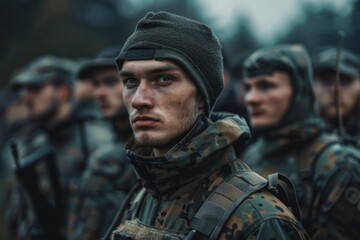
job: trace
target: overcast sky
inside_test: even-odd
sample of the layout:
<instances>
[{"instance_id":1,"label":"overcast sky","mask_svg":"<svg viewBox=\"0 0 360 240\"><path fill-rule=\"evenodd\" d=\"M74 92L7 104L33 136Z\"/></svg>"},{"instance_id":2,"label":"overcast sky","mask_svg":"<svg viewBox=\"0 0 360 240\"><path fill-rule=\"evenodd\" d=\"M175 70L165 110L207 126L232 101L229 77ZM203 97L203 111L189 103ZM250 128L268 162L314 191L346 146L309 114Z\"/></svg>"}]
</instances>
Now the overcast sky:
<instances>
[{"instance_id":1,"label":"overcast sky","mask_svg":"<svg viewBox=\"0 0 360 240\"><path fill-rule=\"evenodd\" d=\"M247 18L250 26L248 26L254 30L255 37L263 44L270 44L276 41L276 37L286 32L291 25L301 22L304 18L304 12L301 10L304 3L310 4L313 7L314 11L318 11L325 7L332 9L340 15L346 15L350 13L353 0L220 0L196 0L197 7L203 10L203 16L206 21L210 23L213 28L220 32L223 38L231 37L232 32L228 30L234 29L236 22L234 19L239 18L239 16Z\"/></svg>"},{"instance_id":2,"label":"overcast sky","mask_svg":"<svg viewBox=\"0 0 360 240\"><path fill-rule=\"evenodd\" d=\"M351 13L354 0L177 0L180 1L186 1L188 5L198 11L202 17L204 22L213 28L221 40L226 40L231 38L239 19L246 19L257 40L261 43L266 45L274 43L279 38L288 31L290 27L303 21L305 17L304 9L304 5L308 5L316 13L324 8L328 8L341 16L347 15ZM155 4L160 6L170 0L127 0L118 4L122 15L132 17L134 12L140 11L148 8Z\"/></svg>"}]
</instances>

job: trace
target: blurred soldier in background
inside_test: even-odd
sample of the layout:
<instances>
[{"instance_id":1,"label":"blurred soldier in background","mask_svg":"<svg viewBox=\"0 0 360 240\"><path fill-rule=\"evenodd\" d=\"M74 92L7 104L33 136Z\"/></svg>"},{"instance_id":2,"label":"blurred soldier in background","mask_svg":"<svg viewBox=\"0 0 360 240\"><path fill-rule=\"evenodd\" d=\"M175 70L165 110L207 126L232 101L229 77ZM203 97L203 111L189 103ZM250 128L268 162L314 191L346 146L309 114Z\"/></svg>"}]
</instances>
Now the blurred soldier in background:
<instances>
[{"instance_id":1,"label":"blurred soldier in background","mask_svg":"<svg viewBox=\"0 0 360 240\"><path fill-rule=\"evenodd\" d=\"M128 114L122 99L122 83L115 63L115 59L120 51L118 48L105 48L99 53L95 59L85 62L79 69L78 77L84 79L88 79L90 84L91 82L94 87L94 95L102 114L103 118L109 121L113 126L117 139L121 142L125 142L132 136L132 132L128 117Z\"/></svg>"},{"instance_id":2,"label":"blurred soldier in background","mask_svg":"<svg viewBox=\"0 0 360 240\"><path fill-rule=\"evenodd\" d=\"M83 112L76 104L74 97L75 65L72 61L51 56L46 56L34 60L24 69L22 73L11 81L11 87L19 95L29 111L29 116L32 124L36 125L38 130L41 130L45 138L37 148L41 150L47 145L54 146L56 164L60 174L59 183L64 194L65 204L63 211L64 221L56 221L56 215L46 220L62 225L56 227L60 232L50 232L54 235L50 237L44 228L46 239L98 239L104 231L104 224L112 218L117 208L118 201L125 194L116 189L116 182L122 176L116 159L108 159L102 149L113 144L114 137L107 124L87 111ZM6 225L9 235L9 239L29 239L40 233L36 221L42 216L36 216L33 206L29 206L29 197L14 175L9 171L7 180ZM36 177L38 181L40 190L45 196L50 205L58 200L52 184L52 173L43 162L38 162L35 166ZM20 165L27 166L28 163L22 161L26 156L19 154ZM34 140L20 141L23 145L34 144ZM22 150L22 145L17 148Z\"/></svg>"},{"instance_id":3,"label":"blurred soldier in background","mask_svg":"<svg viewBox=\"0 0 360 240\"><path fill-rule=\"evenodd\" d=\"M18 145L18 154L23 157L32 152L39 147L39 144L43 144L44 136L41 131L37 131L35 125L30 122L29 115L29 111L22 100L19 97L19 95L10 89L9 90L2 101L4 114L3 114L6 130L5 134L6 140L5 144L1 147L1 167L2 177L1 181L3 186L1 197L2 201L0 206L4 207L4 214L2 214L2 220L4 220L3 228L6 224L5 217L5 213L8 209L7 201L9 196L9 190L12 190L13 184L15 177L13 174L13 159L10 148L10 140L16 137ZM17 71L14 75L12 81L16 78L20 78L25 75L23 71ZM22 198L24 195L21 195Z\"/></svg>"},{"instance_id":4,"label":"blurred soldier in background","mask_svg":"<svg viewBox=\"0 0 360 240\"><path fill-rule=\"evenodd\" d=\"M355 54L347 50L342 50L340 56L338 68L339 72L339 87L336 86L336 74L337 68L336 64L337 48L329 48L316 54L313 59L315 85L314 85L316 105L317 110L321 118L326 122L328 130L340 129L338 116L342 118L344 128L345 132L341 133L349 136L358 142L360 139L360 58ZM336 98L335 94L338 94L338 101ZM339 104L339 108L337 110L337 104Z\"/></svg>"},{"instance_id":5,"label":"blurred soldier in background","mask_svg":"<svg viewBox=\"0 0 360 240\"><path fill-rule=\"evenodd\" d=\"M80 75L79 74L82 65L88 61L89 60L81 60L77 62L78 66L76 77L75 88L75 98L77 103L78 109L80 109L84 112L88 112L87 114L97 118L100 119L102 118L100 110L96 102L94 94L94 86L90 79L84 78Z\"/></svg>"},{"instance_id":6,"label":"blurred soldier in background","mask_svg":"<svg viewBox=\"0 0 360 240\"><path fill-rule=\"evenodd\" d=\"M259 137L245 152L244 160L255 171L266 177L270 172L278 172L283 173L290 177L294 184L300 205L304 225L313 239L358 239L359 235L360 213L360 177L359 152L342 145L337 137L325 133L324 123L319 119L315 118L314 107L314 98L312 88L312 70L310 58L305 48L300 45L280 45L270 48L262 49L255 52L247 58L244 64L245 98L252 127L257 132Z\"/></svg>"},{"instance_id":7,"label":"blurred soldier in background","mask_svg":"<svg viewBox=\"0 0 360 240\"><path fill-rule=\"evenodd\" d=\"M117 188L122 190L125 193L129 191L136 183L136 179L134 169L128 162L124 147L125 142L130 138L132 131L129 121L129 117L123 101L122 92L122 83L115 62L115 57L118 56L120 50L116 48L106 48L101 50L95 59L84 62L80 67L77 74L79 79L83 79L84 84L91 84L94 96L94 99L103 119L107 121L111 124L113 133L115 134L115 145L104 148L101 150L108 153L103 155L106 156L110 159L118 159L119 168L122 172L117 175L121 175L116 184Z\"/></svg>"},{"instance_id":8,"label":"blurred soldier in background","mask_svg":"<svg viewBox=\"0 0 360 240\"><path fill-rule=\"evenodd\" d=\"M23 104L19 101L16 95L9 89L7 88L0 92L0 122L1 126L0 135L0 149L2 149L12 134L13 134L23 127L26 122L28 118L26 109ZM0 239L5 239L4 225L4 213L5 209L4 198L4 187L5 180L4 176L7 171L4 167L7 167L4 161L3 153L1 153L0 164Z\"/></svg>"}]
</instances>

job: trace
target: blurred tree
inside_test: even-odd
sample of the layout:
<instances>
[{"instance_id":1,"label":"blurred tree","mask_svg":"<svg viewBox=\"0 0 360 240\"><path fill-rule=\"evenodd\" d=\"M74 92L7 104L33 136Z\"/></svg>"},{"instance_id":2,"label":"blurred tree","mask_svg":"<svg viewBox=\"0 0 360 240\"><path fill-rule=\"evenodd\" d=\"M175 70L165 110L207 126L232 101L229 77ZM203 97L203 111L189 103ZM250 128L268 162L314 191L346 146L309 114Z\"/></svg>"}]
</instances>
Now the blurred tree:
<instances>
[{"instance_id":1,"label":"blurred tree","mask_svg":"<svg viewBox=\"0 0 360 240\"><path fill-rule=\"evenodd\" d=\"M223 43L223 46L227 55L229 59L229 66L233 67L233 62L239 63L239 58L245 59L247 55L261 46L259 42L255 39L254 34L252 30L249 26L250 26L247 19L239 16L238 21L237 28L232 38L227 41Z\"/></svg>"},{"instance_id":2,"label":"blurred tree","mask_svg":"<svg viewBox=\"0 0 360 240\"><path fill-rule=\"evenodd\" d=\"M91 58L102 48L112 46L121 46L128 36L133 30L138 20L149 10L156 11L164 10L202 21L201 17L203 9L199 8L194 0L143 0L80 0L76 1L66 0L59 1L55 0L0 0L0 29L1 33L0 44L0 88L6 85L12 73L39 55L52 54L72 58ZM360 1L354 1L354 11L348 16L334 14L334 9L323 7L321 12L317 12L309 2L302 3L304 13L302 22L296 25L276 43L289 43L300 42L307 46L309 50L313 51L320 46L326 44L336 45L336 35L338 30L346 31L345 47L360 52L360 45L357 43L360 37ZM230 59L244 52L250 52L262 46L254 37L254 32L245 16L240 16L233 21L237 21L237 29L231 39L222 42ZM222 35L218 34L221 41ZM214 23L217 19L211 19Z\"/></svg>"},{"instance_id":3,"label":"blurred tree","mask_svg":"<svg viewBox=\"0 0 360 240\"><path fill-rule=\"evenodd\" d=\"M157 1L149 1L145 4L133 6L134 2L127 0L118 1L112 0L81 0L77 1L65 0L60 1L54 0L2 0L0 4L1 36L0 48L1 52L0 59L0 89L8 83L10 77L15 70L22 67L34 58L40 55L51 54L72 58L92 58L101 48L112 46L121 46L126 39L133 30L138 20L149 10L156 11L165 10L197 19L196 11L192 6L192 1L163 0Z\"/></svg>"},{"instance_id":4,"label":"blurred tree","mask_svg":"<svg viewBox=\"0 0 360 240\"><path fill-rule=\"evenodd\" d=\"M356 4L358 5L357 10L352 11L350 15L340 15L330 8L322 8L320 12L314 10L311 4L304 4L304 17L301 23L293 27L286 35L279 39L279 43L303 43L311 53L316 52L321 46L328 45L337 46L338 36L338 32L341 31L345 32L346 36L344 44L344 48L350 49L354 51L359 50L359 23L359 3L357 0Z\"/></svg>"}]
</instances>

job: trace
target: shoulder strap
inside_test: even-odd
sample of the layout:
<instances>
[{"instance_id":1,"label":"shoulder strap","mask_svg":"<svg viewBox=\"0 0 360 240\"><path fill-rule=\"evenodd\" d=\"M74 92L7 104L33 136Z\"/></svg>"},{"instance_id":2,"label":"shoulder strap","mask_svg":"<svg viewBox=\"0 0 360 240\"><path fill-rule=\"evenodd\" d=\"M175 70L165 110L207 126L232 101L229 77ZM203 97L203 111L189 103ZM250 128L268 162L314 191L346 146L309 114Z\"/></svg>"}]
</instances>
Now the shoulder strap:
<instances>
[{"instance_id":1,"label":"shoulder strap","mask_svg":"<svg viewBox=\"0 0 360 240\"><path fill-rule=\"evenodd\" d=\"M311 179L313 174L314 167L315 167L318 160L322 153L330 146L337 143L341 143L341 140L336 136L326 134L326 135L321 136L320 138L316 140L312 147L306 149L304 154L304 151L303 154L306 158L310 158L309 164L306 168L301 170L301 177L304 179Z\"/></svg>"},{"instance_id":2,"label":"shoulder strap","mask_svg":"<svg viewBox=\"0 0 360 240\"><path fill-rule=\"evenodd\" d=\"M219 185L204 202L190 223L189 229L191 230L189 235L184 238L188 240L194 238L195 232L199 232L210 239L217 239L220 234L223 227L232 213L245 199L254 193L266 187L268 182L268 181L254 172L250 171L248 172L244 172L238 175L234 175L230 178Z\"/></svg>"},{"instance_id":3,"label":"shoulder strap","mask_svg":"<svg viewBox=\"0 0 360 240\"><path fill-rule=\"evenodd\" d=\"M301 221L301 213L300 209L296 195L296 192L293 184L289 178L285 175L278 173L274 173L269 175L268 176L269 182L267 188L278 198L290 209L296 218L300 221Z\"/></svg>"},{"instance_id":4,"label":"shoulder strap","mask_svg":"<svg viewBox=\"0 0 360 240\"><path fill-rule=\"evenodd\" d=\"M265 188L269 190L287 206L300 221L301 215L294 188L292 183L289 178L282 174L276 173L269 175L269 181L254 172L250 171L233 176L219 185L209 197L204 202L194 217L191 221L189 226L190 232L184 239L187 240L194 239L197 232L212 240L218 239L222 229L228 220L230 216L243 201L253 194Z\"/></svg>"}]
</instances>

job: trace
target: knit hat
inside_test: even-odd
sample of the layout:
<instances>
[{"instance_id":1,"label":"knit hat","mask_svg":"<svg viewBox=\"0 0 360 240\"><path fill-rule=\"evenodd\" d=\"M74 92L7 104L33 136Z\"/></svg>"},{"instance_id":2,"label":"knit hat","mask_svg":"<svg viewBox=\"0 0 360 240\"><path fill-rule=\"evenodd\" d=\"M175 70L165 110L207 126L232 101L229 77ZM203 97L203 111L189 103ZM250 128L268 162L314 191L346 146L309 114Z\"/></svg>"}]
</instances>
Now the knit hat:
<instances>
[{"instance_id":1,"label":"knit hat","mask_svg":"<svg viewBox=\"0 0 360 240\"><path fill-rule=\"evenodd\" d=\"M312 90L313 83L311 59L305 47L299 44L287 45L286 44L262 49L256 51L245 60L243 68L243 75L245 82L247 78L262 75L271 75L275 71L285 71L290 75L290 79L293 91L293 96L288 109L278 126L279 127L296 122L305 120L313 116L314 116L314 94Z\"/></svg>"},{"instance_id":2,"label":"knit hat","mask_svg":"<svg viewBox=\"0 0 360 240\"><path fill-rule=\"evenodd\" d=\"M159 60L170 60L174 61L182 66L192 79L202 95L206 105L206 114L209 116L216 100L220 94L223 88L223 63L221 51L221 45L218 39L208 26L193 20L166 12L148 12L144 18L139 21L132 35L127 39L121 52L116 60L118 69L121 70L124 61L139 60L148 60L152 59Z\"/></svg>"},{"instance_id":3,"label":"knit hat","mask_svg":"<svg viewBox=\"0 0 360 240\"><path fill-rule=\"evenodd\" d=\"M360 77L360 57L348 50L343 49L341 52L339 64L339 71L340 73L352 78L356 78ZM324 71L331 70L336 71L336 64L337 48L329 48L320 52L314 56L313 61L314 67L314 71L316 74Z\"/></svg>"}]
</instances>

